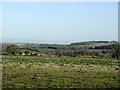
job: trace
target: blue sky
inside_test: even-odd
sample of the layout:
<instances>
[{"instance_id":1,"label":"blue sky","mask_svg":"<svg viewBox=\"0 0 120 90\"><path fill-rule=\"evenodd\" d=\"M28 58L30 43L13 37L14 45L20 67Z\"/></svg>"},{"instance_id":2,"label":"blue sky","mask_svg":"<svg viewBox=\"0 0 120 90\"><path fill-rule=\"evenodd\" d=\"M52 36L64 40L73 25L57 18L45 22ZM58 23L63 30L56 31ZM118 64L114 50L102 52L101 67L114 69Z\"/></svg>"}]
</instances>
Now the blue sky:
<instances>
[{"instance_id":1,"label":"blue sky","mask_svg":"<svg viewBox=\"0 0 120 90\"><path fill-rule=\"evenodd\" d=\"M2 23L3 25L2 20L2 3L0 3L0 44L2 41Z\"/></svg>"},{"instance_id":2,"label":"blue sky","mask_svg":"<svg viewBox=\"0 0 120 90\"><path fill-rule=\"evenodd\" d=\"M82 41L101 40L106 40L110 41L113 40L118 40L118 3L116 2L4 2L3 5L3 42L25 42L29 43L33 42L34 43L54 43L65 44Z\"/></svg>"}]
</instances>

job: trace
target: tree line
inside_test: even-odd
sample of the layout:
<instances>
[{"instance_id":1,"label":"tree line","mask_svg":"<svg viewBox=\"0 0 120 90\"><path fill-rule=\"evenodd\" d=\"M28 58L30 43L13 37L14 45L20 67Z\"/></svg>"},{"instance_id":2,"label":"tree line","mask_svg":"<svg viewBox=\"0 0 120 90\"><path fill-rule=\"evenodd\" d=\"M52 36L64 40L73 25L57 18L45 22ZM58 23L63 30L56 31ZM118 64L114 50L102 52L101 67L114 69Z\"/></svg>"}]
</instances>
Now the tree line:
<instances>
[{"instance_id":1,"label":"tree line","mask_svg":"<svg viewBox=\"0 0 120 90\"><path fill-rule=\"evenodd\" d=\"M90 56L94 58L95 57L99 57L103 58L101 57L117 58L117 59L120 58L120 46L118 43L117 45L109 46L113 48L111 48L107 49L109 48L100 49L96 50L97 49L92 49L88 48L90 49L83 48L77 49L74 47L68 48L70 47L65 46L64 49L60 47L48 46L48 49L47 48L45 52L41 50L40 52L37 48L34 47L34 49L32 48L28 48L24 49L19 47L20 46L14 45L8 45L5 49L3 54L6 55L4 54L9 55L22 55L23 52L25 56L26 55L33 55L29 53L37 52L36 53L51 55L55 55L60 57L61 56L66 56L75 57L86 56ZM53 51L48 50L51 49Z\"/></svg>"}]
</instances>

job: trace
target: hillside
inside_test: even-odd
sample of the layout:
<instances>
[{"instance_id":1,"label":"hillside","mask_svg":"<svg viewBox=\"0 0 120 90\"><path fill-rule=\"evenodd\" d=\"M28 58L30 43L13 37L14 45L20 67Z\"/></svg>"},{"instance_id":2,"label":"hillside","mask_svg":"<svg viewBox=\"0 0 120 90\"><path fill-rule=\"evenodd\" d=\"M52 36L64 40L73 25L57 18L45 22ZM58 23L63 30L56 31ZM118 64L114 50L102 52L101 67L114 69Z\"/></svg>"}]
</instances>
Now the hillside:
<instances>
[{"instance_id":1,"label":"hillside","mask_svg":"<svg viewBox=\"0 0 120 90\"><path fill-rule=\"evenodd\" d=\"M79 56L87 56L94 57L92 56L103 57L112 57L113 51L114 48L118 46L118 43L114 41L115 42L111 41L112 42L104 41L89 41L85 42L82 42L72 43L68 45L51 44L38 44L32 43L16 44L18 47L20 52L23 53L27 53L25 52L29 53L29 55L33 54L37 54L35 55L40 54L51 55L66 56L70 56L74 57ZM12 45L10 44L3 44L2 50L3 48L3 54L6 54L6 48L8 45Z\"/></svg>"}]
</instances>

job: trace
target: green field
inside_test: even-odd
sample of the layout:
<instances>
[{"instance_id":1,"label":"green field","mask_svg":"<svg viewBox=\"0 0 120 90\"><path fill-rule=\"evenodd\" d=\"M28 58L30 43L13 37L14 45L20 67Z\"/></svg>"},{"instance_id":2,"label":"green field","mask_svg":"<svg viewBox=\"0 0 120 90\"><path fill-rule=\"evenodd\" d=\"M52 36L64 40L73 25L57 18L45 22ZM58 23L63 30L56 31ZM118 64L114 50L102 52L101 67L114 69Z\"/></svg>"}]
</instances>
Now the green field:
<instances>
[{"instance_id":1,"label":"green field","mask_svg":"<svg viewBox=\"0 0 120 90\"><path fill-rule=\"evenodd\" d=\"M48 56L44 57L32 56L3 56L2 59L3 67L2 74L3 72L2 87L5 88L120 88L120 84L118 80L118 60L114 59L108 59L90 58L70 57L66 57Z\"/></svg>"}]
</instances>

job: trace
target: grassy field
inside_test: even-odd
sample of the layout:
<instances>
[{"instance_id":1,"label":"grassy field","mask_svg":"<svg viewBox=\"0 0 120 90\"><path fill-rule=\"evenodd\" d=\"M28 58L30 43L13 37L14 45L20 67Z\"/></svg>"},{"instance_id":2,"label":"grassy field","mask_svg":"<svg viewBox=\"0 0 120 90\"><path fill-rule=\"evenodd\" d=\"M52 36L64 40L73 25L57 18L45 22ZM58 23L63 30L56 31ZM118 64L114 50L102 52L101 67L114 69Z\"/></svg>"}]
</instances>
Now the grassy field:
<instances>
[{"instance_id":1,"label":"grassy field","mask_svg":"<svg viewBox=\"0 0 120 90\"><path fill-rule=\"evenodd\" d=\"M3 76L2 87L5 88L120 88L120 84L118 81L118 60L114 59L100 59L72 57L55 57L57 56L49 57L51 56L46 57L28 56L3 56L3 62L2 60L3 66Z\"/></svg>"}]
</instances>

